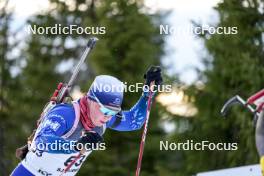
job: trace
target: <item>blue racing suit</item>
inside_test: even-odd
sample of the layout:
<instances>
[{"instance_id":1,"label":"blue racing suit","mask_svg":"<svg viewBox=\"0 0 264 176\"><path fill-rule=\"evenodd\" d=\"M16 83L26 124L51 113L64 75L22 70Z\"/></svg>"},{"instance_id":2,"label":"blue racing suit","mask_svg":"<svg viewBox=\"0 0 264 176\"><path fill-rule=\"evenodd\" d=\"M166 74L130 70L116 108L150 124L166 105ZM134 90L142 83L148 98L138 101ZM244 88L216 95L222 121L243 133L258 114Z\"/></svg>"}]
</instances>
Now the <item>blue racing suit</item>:
<instances>
[{"instance_id":1,"label":"blue racing suit","mask_svg":"<svg viewBox=\"0 0 264 176\"><path fill-rule=\"evenodd\" d=\"M74 106L70 104L58 104L47 114L43 121L39 126L33 140L35 146L39 146L39 144L43 144L59 142L62 145L70 145L74 141L78 140L82 134L81 133L84 129L80 121L76 120L78 117L77 112ZM56 176L60 174L70 161L80 153L71 148L67 148L65 151L63 148L53 149L51 145L47 145L44 150L36 147L29 151L26 157L15 169L10 176L32 176L36 175ZM96 127L91 130L95 131L101 135L105 132L105 129L109 128L118 131L131 131L140 129L143 125L145 121L147 108L147 96L143 94L135 105L129 111L121 111L120 115L113 116L103 127ZM84 161L91 152L90 151L80 157L80 160L76 162L70 170L64 175L71 176L76 175ZM76 102L74 103L78 105L80 103Z\"/></svg>"}]
</instances>

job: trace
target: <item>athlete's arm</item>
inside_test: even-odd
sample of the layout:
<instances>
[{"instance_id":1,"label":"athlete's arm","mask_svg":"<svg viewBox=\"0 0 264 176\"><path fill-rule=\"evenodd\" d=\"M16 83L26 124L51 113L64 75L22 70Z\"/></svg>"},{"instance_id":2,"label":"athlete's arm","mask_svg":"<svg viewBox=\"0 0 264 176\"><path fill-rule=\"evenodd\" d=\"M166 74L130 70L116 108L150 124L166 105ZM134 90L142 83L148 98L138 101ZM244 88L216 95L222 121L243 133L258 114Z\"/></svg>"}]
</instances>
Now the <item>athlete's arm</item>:
<instances>
[{"instance_id":1,"label":"athlete's arm","mask_svg":"<svg viewBox=\"0 0 264 176\"><path fill-rule=\"evenodd\" d=\"M36 146L37 149L43 151L51 153L72 153L77 152L72 148L69 147L75 142L73 141L66 140L61 137L61 136L66 133L69 129L70 124L66 121L65 115L68 115L60 109L61 110L55 110L50 112L45 118L45 119L40 125L36 134L35 142Z\"/></svg>"},{"instance_id":2,"label":"athlete's arm","mask_svg":"<svg viewBox=\"0 0 264 176\"><path fill-rule=\"evenodd\" d=\"M147 108L147 104L149 92L147 90L146 88L143 94L139 100L130 110L126 111L122 111L120 116L121 116L120 121L118 115L114 116L107 124L107 127L119 131L131 131L140 129L143 125L145 121L146 117ZM150 86L151 82L153 82L154 80L155 85L160 85L162 82L161 68L158 66L151 66L144 75L145 81L145 85Z\"/></svg>"},{"instance_id":3,"label":"athlete's arm","mask_svg":"<svg viewBox=\"0 0 264 176\"><path fill-rule=\"evenodd\" d=\"M147 101L148 99L146 95L142 95L138 101L130 110L126 111L122 111L121 114L121 120L117 119L120 118L120 117L116 116L112 117L112 119L107 123L107 127L118 131L131 131L140 129L143 125L145 121L146 117L147 105ZM120 121L116 123L116 121Z\"/></svg>"}]
</instances>

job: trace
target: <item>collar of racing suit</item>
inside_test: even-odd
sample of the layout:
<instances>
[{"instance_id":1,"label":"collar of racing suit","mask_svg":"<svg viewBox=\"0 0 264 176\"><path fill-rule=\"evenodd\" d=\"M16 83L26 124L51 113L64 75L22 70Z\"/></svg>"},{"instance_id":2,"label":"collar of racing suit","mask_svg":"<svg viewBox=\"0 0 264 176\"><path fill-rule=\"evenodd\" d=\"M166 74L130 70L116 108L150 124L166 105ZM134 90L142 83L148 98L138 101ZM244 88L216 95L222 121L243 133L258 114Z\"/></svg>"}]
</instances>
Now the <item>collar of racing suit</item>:
<instances>
[{"instance_id":1,"label":"collar of racing suit","mask_svg":"<svg viewBox=\"0 0 264 176\"><path fill-rule=\"evenodd\" d=\"M81 122L85 129L86 130L90 131L90 130L94 128L95 126L92 122L90 117L88 115L90 110L88 104L87 100L87 96L83 96L80 100L79 102L80 104L80 118Z\"/></svg>"}]
</instances>

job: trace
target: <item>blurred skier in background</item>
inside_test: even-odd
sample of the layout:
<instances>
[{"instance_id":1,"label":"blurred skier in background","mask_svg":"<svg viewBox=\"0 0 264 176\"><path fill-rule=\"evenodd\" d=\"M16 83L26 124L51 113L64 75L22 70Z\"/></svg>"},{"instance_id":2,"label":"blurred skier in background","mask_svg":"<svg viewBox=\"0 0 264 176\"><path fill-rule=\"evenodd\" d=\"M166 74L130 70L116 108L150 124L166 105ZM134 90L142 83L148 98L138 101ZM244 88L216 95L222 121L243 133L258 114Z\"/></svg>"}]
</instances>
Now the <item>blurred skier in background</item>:
<instances>
[{"instance_id":1,"label":"blurred skier in background","mask_svg":"<svg viewBox=\"0 0 264 176\"><path fill-rule=\"evenodd\" d=\"M262 111L260 113L258 120L257 119L256 130L255 134L256 144L257 150L260 157L260 163L262 174L262 176L264 176L264 110L262 107Z\"/></svg>"}]
</instances>

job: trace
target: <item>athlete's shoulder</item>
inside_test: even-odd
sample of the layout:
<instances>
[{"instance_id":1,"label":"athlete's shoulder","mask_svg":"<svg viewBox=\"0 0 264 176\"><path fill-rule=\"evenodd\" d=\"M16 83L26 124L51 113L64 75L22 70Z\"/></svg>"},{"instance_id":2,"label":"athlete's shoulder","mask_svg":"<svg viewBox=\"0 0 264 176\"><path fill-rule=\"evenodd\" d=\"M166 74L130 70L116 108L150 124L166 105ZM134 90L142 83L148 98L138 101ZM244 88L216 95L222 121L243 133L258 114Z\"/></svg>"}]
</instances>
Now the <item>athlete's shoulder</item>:
<instances>
[{"instance_id":1,"label":"athlete's shoulder","mask_svg":"<svg viewBox=\"0 0 264 176\"><path fill-rule=\"evenodd\" d=\"M53 108L52 109L50 112L56 112L54 111L64 114L69 114L74 112L74 109L72 104L60 103L62 104L58 104Z\"/></svg>"},{"instance_id":2,"label":"athlete's shoulder","mask_svg":"<svg viewBox=\"0 0 264 176\"><path fill-rule=\"evenodd\" d=\"M66 126L71 126L71 123L72 125L75 119L75 113L74 108L72 104L59 104L57 105L52 109L51 110L47 115L46 117L47 119L51 118L55 119L53 118L60 120L58 121L63 121L68 125Z\"/></svg>"}]
</instances>

